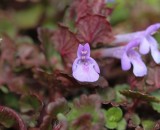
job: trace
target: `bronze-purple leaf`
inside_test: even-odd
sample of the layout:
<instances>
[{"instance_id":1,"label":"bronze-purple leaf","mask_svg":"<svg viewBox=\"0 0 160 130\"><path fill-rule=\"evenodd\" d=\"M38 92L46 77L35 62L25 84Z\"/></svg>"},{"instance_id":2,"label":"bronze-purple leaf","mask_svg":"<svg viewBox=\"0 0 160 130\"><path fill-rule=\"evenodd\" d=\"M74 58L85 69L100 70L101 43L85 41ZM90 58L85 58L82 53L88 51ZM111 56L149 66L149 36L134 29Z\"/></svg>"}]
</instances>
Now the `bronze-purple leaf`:
<instances>
[{"instance_id":1,"label":"bronze-purple leaf","mask_svg":"<svg viewBox=\"0 0 160 130\"><path fill-rule=\"evenodd\" d=\"M78 49L78 44L79 42L75 36L75 34L70 31L69 30L68 28L62 25L59 25L59 29L54 33L53 40L54 45L56 49L61 55L62 58L64 62L65 63L71 67L71 65L76 57L77 47Z\"/></svg>"},{"instance_id":2,"label":"bronze-purple leaf","mask_svg":"<svg viewBox=\"0 0 160 130\"><path fill-rule=\"evenodd\" d=\"M105 0L74 0L70 8L70 16L71 18L76 17L76 20L78 20L82 17L88 14L96 14L104 16L108 16L110 13L111 15L112 9L107 7L106 4Z\"/></svg>"},{"instance_id":3,"label":"bronze-purple leaf","mask_svg":"<svg viewBox=\"0 0 160 130\"><path fill-rule=\"evenodd\" d=\"M26 126L24 122L18 113L10 108L4 106L0 106L0 125L1 123L4 127L9 128L13 127L19 130L27 130Z\"/></svg>"},{"instance_id":4,"label":"bronze-purple leaf","mask_svg":"<svg viewBox=\"0 0 160 130\"><path fill-rule=\"evenodd\" d=\"M104 88L108 87L108 83L106 79L101 76L99 77L98 81L94 82L90 83L92 82L80 82L75 79L72 75L62 72L60 72L59 75L66 78L74 84L74 86L81 87L89 87L93 88L98 87Z\"/></svg>"},{"instance_id":5,"label":"bronze-purple leaf","mask_svg":"<svg viewBox=\"0 0 160 130\"><path fill-rule=\"evenodd\" d=\"M69 107L66 100L63 98L59 98L54 102L50 102L47 107L47 110L46 110L48 114L49 115L54 118L55 118L58 113L65 113L69 111Z\"/></svg>"},{"instance_id":6,"label":"bronze-purple leaf","mask_svg":"<svg viewBox=\"0 0 160 130\"><path fill-rule=\"evenodd\" d=\"M96 15L89 15L89 14L85 16L80 18L76 24L77 30L78 30L77 33L77 38L78 38L80 42L84 43L88 42L89 43L93 46L96 46L97 43L101 43L106 44L112 41L113 39L113 37L110 23L108 22L104 16Z\"/></svg>"}]
</instances>

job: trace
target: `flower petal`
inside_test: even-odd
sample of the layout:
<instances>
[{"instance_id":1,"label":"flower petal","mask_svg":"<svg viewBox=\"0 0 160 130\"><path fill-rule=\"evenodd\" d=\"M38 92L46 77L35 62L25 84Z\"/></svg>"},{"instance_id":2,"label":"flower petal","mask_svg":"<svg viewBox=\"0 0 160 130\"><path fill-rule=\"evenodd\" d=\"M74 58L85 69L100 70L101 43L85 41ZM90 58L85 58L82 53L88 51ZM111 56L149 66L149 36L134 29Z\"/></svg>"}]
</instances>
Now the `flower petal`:
<instances>
[{"instance_id":1,"label":"flower petal","mask_svg":"<svg viewBox=\"0 0 160 130\"><path fill-rule=\"evenodd\" d=\"M99 74L95 71L94 66L94 64L91 64L87 63L89 64L82 63L80 64L78 64L76 68L73 72L73 74L72 74L75 79L82 82L94 82L98 80L99 78Z\"/></svg>"},{"instance_id":2,"label":"flower petal","mask_svg":"<svg viewBox=\"0 0 160 130\"><path fill-rule=\"evenodd\" d=\"M131 66L130 60L126 53L124 53L121 59L121 65L123 70L128 70L132 67Z\"/></svg>"},{"instance_id":3,"label":"flower petal","mask_svg":"<svg viewBox=\"0 0 160 130\"><path fill-rule=\"evenodd\" d=\"M80 59L81 58L76 58L74 62L73 63L72 67L72 71L75 71L77 67L78 63Z\"/></svg>"},{"instance_id":4,"label":"flower petal","mask_svg":"<svg viewBox=\"0 0 160 130\"><path fill-rule=\"evenodd\" d=\"M160 23L156 23L156 24L151 25L147 28L145 32L146 32L146 35L151 35L157 31L160 27Z\"/></svg>"},{"instance_id":5,"label":"flower petal","mask_svg":"<svg viewBox=\"0 0 160 130\"><path fill-rule=\"evenodd\" d=\"M157 47L156 49L154 46L151 46L151 53L152 57L157 64L159 64L160 62L160 53Z\"/></svg>"},{"instance_id":6,"label":"flower petal","mask_svg":"<svg viewBox=\"0 0 160 130\"><path fill-rule=\"evenodd\" d=\"M94 59L90 57L89 59L93 64L95 66L93 66L96 72L99 73L100 73L100 69L97 63Z\"/></svg>"},{"instance_id":7,"label":"flower petal","mask_svg":"<svg viewBox=\"0 0 160 130\"><path fill-rule=\"evenodd\" d=\"M150 43L151 51L151 53L152 57L157 64L159 64L160 62L160 53L158 49L158 44L156 40L154 40L156 39L151 36L148 37Z\"/></svg>"},{"instance_id":8,"label":"flower petal","mask_svg":"<svg viewBox=\"0 0 160 130\"><path fill-rule=\"evenodd\" d=\"M145 38L142 38L139 48L140 53L145 55L145 54L149 53L150 48L150 44L148 40L144 37Z\"/></svg>"},{"instance_id":9,"label":"flower petal","mask_svg":"<svg viewBox=\"0 0 160 130\"><path fill-rule=\"evenodd\" d=\"M87 51L87 55L85 56L90 57L90 47L88 43L87 42L84 46L84 50Z\"/></svg>"},{"instance_id":10,"label":"flower petal","mask_svg":"<svg viewBox=\"0 0 160 130\"><path fill-rule=\"evenodd\" d=\"M133 52L130 52L130 58L131 62L133 65L133 72L135 76L140 77L141 77L147 74L147 68L143 61L142 60L140 54L135 51L131 51Z\"/></svg>"},{"instance_id":11,"label":"flower petal","mask_svg":"<svg viewBox=\"0 0 160 130\"><path fill-rule=\"evenodd\" d=\"M77 52L77 57L80 58L81 57L81 53L83 49L83 45L79 44Z\"/></svg>"}]
</instances>

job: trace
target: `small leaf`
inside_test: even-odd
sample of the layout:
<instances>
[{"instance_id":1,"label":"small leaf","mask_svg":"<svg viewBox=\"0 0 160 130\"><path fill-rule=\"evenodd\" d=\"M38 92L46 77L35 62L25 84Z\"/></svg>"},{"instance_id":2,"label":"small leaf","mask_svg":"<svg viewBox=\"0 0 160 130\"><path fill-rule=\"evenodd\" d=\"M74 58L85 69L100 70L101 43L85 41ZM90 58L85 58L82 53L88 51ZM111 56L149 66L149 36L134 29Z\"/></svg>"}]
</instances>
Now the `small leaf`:
<instances>
[{"instance_id":1,"label":"small leaf","mask_svg":"<svg viewBox=\"0 0 160 130\"><path fill-rule=\"evenodd\" d=\"M113 36L111 31L111 27L109 23L106 19L107 18L99 15L87 15L83 17L79 19L79 20L76 25L76 26L78 30L77 34L77 38L78 38L80 42L85 43L87 42L92 45L95 46L98 44L96 43L102 43L106 44L112 41L113 40Z\"/></svg>"},{"instance_id":2,"label":"small leaf","mask_svg":"<svg viewBox=\"0 0 160 130\"><path fill-rule=\"evenodd\" d=\"M124 91L120 91L120 93L127 97L134 99L137 99L149 102L153 102L160 103L160 100L157 98L153 96L149 95L148 94L136 91L128 90L122 90Z\"/></svg>"},{"instance_id":3,"label":"small leaf","mask_svg":"<svg viewBox=\"0 0 160 130\"><path fill-rule=\"evenodd\" d=\"M122 102L126 100L127 100L125 96L120 93L120 91L126 90L130 88L129 87L127 84L121 84L123 85L119 85L115 86L115 90L116 96L115 101L118 102Z\"/></svg>"},{"instance_id":4,"label":"small leaf","mask_svg":"<svg viewBox=\"0 0 160 130\"><path fill-rule=\"evenodd\" d=\"M34 95L23 95L21 98L19 104L20 102L20 108L23 113L31 111L37 112L41 110L39 109L41 109L43 104L42 103L40 99L39 100L38 96Z\"/></svg>"},{"instance_id":5,"label":"small leaf","mask_svg":"<svg viewBox=\"0 0 160 130\"><path fill-rule=\"evenodd\" d=\"M153 109L159 113L160 113L160 103L155 102L151 102L151 105ZM158 90L156 91L151 93L151 95L155 97L155 98L160 100L160 90Z\"/></svg>"},{"instance_id":6,"label":"small leaf","mask_svg":"<svg viewBox=\"0 0 160 130\"><path fill-rule=\"evenodd\" d=\"M49 103L47 107L47 111L48 115L49 115L54 118L56 117L58 113L65 113L69 111L69 107L65 99L64 98L60 98L58 99L54 102Z\"/></svg>"},{"instance_id":7,"label":"small leaf","mask_svg":"<svg viewBox=\"0 0 160 130\"><path fill-rule=\"evenodd\" d=\"M127 122L125 119L126 118L121 118L123 119L119 121L117 126L117 130L126 130Z\"/></svg>"},{"instance_id":8,"label":"small leaf","mask_svg":"<svg viewBox=\"0 0 160 130\"><path fill-rule=\"evenodd\" d=\"M106 124L106 127L110 129L114 129L117 128L118 123L116 122L109 122L109 120Z\"/></svg>"},{"instance_id":9,"label":"small leaf","mask_svg":"<svg viewBox=\"0 0 160 130\"><path fill-rule=\"evenodd\" d=\"M0 123L6 127L6 128L10 128L11 127L16 126L17 129L22 130L27 130L27 129L23 121L19 115L13 110L7 107L1 106L0 107Z\"/></svg>"},{"instance_id":10,"label":"small leaf","mask_svg":"<svg viewBox=\"0 0 160 130\"><path fill-rule=\"evenodd\" d=\"M153 130L155 125L155 122L151 120L144 120L142 121L142 125L144 129L145 130Z\"/></svg>"},{"instance_id":11,"label":"small leaf","mask_svg":"<svg viewBox=\"0 0 160 130\"><path fill-rule=\"evenodd\" d=\"M131 117L131 122L133 126L138 126L141 122L140 117L136 114L132 114Z\"/></svg>"},{"instance_id":12,"label":"small leaf","mask_svg":"<svg viewBox=\"0 0 160 130\"><path fill-rule=\"evenodd\" d=\"M107 121L112 122L117 122L121 120L123 114L121 109L118 107L113 107L109 109L106 111L106 117Z\"/></svg>"},{"instance_id":13,"label":"small leaf","mask_svg":"<svg viewBox=\"0 0 160 130\"><path fill-rule=\"evenodd\" d=\"M53 37L52 41L53 39L54 46L56 50L60 53L61 57L65 63L67 63L70 67L76 57L77 47L78 49L78 44L79 42L75 36L75 34L70 31L69 30L68 28L62 25L59 25L59 29L54 33Z\"/></svg>"},{"instance_id":14,"label":"small leaf","mask_svg":"<svg viewBox=\"0 0 160 130\"><path fill-rule=\"evenodd\" d=\"M40 41L42 45L42 48L47 59L48 59L53 55L54 51L53 45L52 44L51 37L53 36L54 32L46 28L38 28L38 38Z\"/></svg>"}]
</instances>

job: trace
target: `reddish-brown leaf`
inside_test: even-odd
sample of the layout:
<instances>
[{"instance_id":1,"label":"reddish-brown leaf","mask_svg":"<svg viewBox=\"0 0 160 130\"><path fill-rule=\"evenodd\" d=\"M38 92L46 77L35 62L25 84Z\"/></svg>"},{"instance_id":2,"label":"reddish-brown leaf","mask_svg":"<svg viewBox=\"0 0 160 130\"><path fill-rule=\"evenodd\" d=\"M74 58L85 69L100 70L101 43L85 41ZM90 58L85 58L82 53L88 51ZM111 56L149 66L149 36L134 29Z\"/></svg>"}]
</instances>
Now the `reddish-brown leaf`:
<instances>
[{"instance_id":1,"label":"reddish-brown leaf","mask_svg":"<svg viewBox=\"0 0 160 130\"><path fill-rule=\"evenodd\" d=\"M74 0L71 6L70 10L70 14L71 18L76 17L76 20L80 20L79 19L87 14L96 14L104 16L109 16L107 15L111 14L112 11L113 10L107 7L106 6L105 0Z\"/></svg>"},{"instance_id":2,"label":"reddish-brown leaf","mask_svg":"<svg viewBox=\"0 0 160 130\"><path fill-rule=\"evenodd\" d=\"M58 50L61 55L62 58L64 62L67 65L71 66L71 63L72 65L74 59L76 58L76 54L78 46L79 41L76 39L75 34L70 31L69 30L67 27L60 25L59 28L60 29L56 31L53 37L53 40L55 48Z\"/></svg>"},{"instance_id":3,"label":"reddish-brown leaf","mask_svg":"<svg viewBox=\"0 0 160 130\"><path fill-rule=\"evenodd\" d=\"M85 87L92 88L99 87L104 88L108 87L108 81L101 76L100 77L98 80L99 81L94 82L90 83L92 82L80 82L76 80L73 76L62 72L61 71L58 75L68 79L70 82L71 80L72 85L73 83L74 89L77 85L77 87L82 87L87 88Z\"/></svg>"},{"instance_id":4,"label":"reddish-brown leaf","mask_svg":"<svg viewBox=\"0 0 160 130\"><path fill-rule=\"evenodd\" d=\"M106 44L112 41L113 39L113 37L111 27L109 23L106 19L105 17L98 15L89 15L89 14L85 16L80 19L79 20L76 25L77 29L78 29L77 34L77 38L78 38L80 42L85 43L87 42L94 46L98 43L102 43Z\"/></svg>"},{"instance_id":5,"label":"reddish-brown leaf","mask_svg":"<svg viewBox=\"0 0 160 130\"><path fill-rule=\"evenodd\" d=\"M11 109L7 107L1 106L0 107L0 123L6 127L9 128L14 126L15 127L19 130L27 130L26 126L21 118L18 114L18 113Z\"/></svg>"},{"instance_id":6,"label":"reddish-brown leaf","mask_svg":"<svg viewBox=\"0 0 160 130\"><path fill-rule=\"evenodd\" d=\"M26 67L41 66L45 64L45 60L44 56L40 51L38 47L32 44L20 44L17 49L18 49L17 52L17 56L19 57L21 64L22 64Z\"/></svg>"},{"instance_id":7,"label":"reddish-brown leaf","mask_svg":"<svg viewBox=\"0 0 160 130\"><path fill-rule=\"evenodd\" d=\"M1 53L0 57L1 55L1 60L4 60L8 62L12 65L13 65L14 61L15 63L14 58L16 50L16 45L15 44L9 36L5 35L2 36L2 41L0 43L0 49Z\"/></svg>"}]
</instances>

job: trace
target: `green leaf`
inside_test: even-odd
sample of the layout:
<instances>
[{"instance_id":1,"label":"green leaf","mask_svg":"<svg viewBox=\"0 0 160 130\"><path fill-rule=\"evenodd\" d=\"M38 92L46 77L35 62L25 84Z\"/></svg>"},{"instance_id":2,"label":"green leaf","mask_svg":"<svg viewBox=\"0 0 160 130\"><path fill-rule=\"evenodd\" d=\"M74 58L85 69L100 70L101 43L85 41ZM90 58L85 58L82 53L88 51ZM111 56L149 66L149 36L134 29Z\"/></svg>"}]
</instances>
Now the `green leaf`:
<instances>
[{"instance_id":1,"label":"green leaf","mask_svg":"<svg viewBox=\"0 0 160 130\"><path fill-rule=\"evenodd\" d=\"M66 120L66 118L63 113L58 113L57 116L57 118L59 121Z\"/></svg>"},{"instance_id":2,"label":"green leaf","mask_svg":"<svg viewBox=\"0 0 160 130\"><path fill-rule=\"evenodd\" d=\"M38 112L42 107L42 103L39 98L35 95L25 95L23 96L22 96L19 103L20 103L20 107L22 112L27 112L31 111Z\"/></svg>"},{"instance_id":3,"label":"green leaf","mask_svg":"<svg viewBox=\"0 0 160 130\"><path fill-rule=\"evenodd\" d=\"M15 23L17 26L17 27L25 29L27 28L31 28L36 26L37 25L41 15L43 11L43 9L41 5L37 5L30 8L27 8L27 9L16 12L15 16L14 17Z\"/></svg>"},{"instance_id":4,"label":"green leaf","mask_svg":"<svg viewBox=\"0 0 160 130\"><path fill-rule=\"evenodd\" d=\"M17 96L16 95L12 93L7 93L9 94L5 94L3 98L4 98L5 105L14 109L18 110L19 109L18 100L19 100Z\"/></svg>"},{"instance_id":5,"label":"green leaf","mask_svg":"<svg viewBox=\"0 0 160 130\"><path fill-rule=\"evenodd\" d=\"M120 91L124 90L128 90L129 88L130 87L126 84L121 84L123 85L119 85L115 86L115 90L116 96L115 101L118 102L122 102L126 100L127 100L125 96L120 93Z\"/></svg>"},{"instance_id":6,"label":"green leaf","mask_svg":"<svg viewBox=\"0 0 160 130\"><path fill-rule=\"evenodd\" d=\"M144 129L145 130L152 130L154 128L155 124L155 122L151 120L144 120L142 121L142 125Z\"/></svg>"},{"instance_id":7,"label":"green leaf","mask_svg":"<svg viewBox=\"0 0 160 130\"><path fill-rule=\"evenodd\" d=\"M0 18L0 33L5 33L12 37L12 36L16 36L15 35L17 31L17 30L12 21L13 20L10 20L4 17Z\"/></svg>"},{"instance_id":8,"label":"green leaf","mask_svg":"<svg viewBox=\"0 0 160 130\"><path fill-rule=\"evenodd\" d=\"M112 122L117 122L121 120L123 114L121 109L118 107L113 107L109 109L106 111L106 117L107 121Z\"/></svg>"},{"instance_id":9,"label":"green leaf","mask_svg":"<svg viewBox=\"0 0 160 130\"><path fill-rule=\"evenodd\" d=\"M117 122L109 122L109 120L106 124L106 127L110 129L114 129L117 128L117 124L118 126Z\"/></svg>"},{"instance_id":10,"label":"green leaf","mask_svg":"<svg viewBox=\"0 0 160 130\"><path fill-rule=\"evenodd\" d=\"M0 86L0 90L4 93L6 94L10 92L9 91L7 87L5 86Z\"/></svg>"},{"instance_id":11,"label":"green leaf","mask_svg":"<svg viewBox=\"0 0 160 130\"><path fill-rule=\"evenodd\" d=\"M160 113L160 103L151 102L151 105L153 109L159 113ZM153 92L150 94L155 97L155 98L160 100L160 90Z\"/></svg>"},{"instance_id":12,"label":"green leaf","mask_svg":"<svg viewBox=\"0 0 160 130\"><path fill-rule=\"evenodd\" d=\"M118 123L117 128L117 130L126 130L127 123L125 119L126 118L122 118Z\"/></svg>"},{"instance_id":13,"label":"green leaf","mask_svg":"<svg viewBox=\"0 0 160 130\"><path fill-rule=\"evenodd\" d=\"M141 121L138 115L136 114L132 114L131 117L132 124L135 126L138 126L141 122Z\"/></svg>"}]
</instances>

